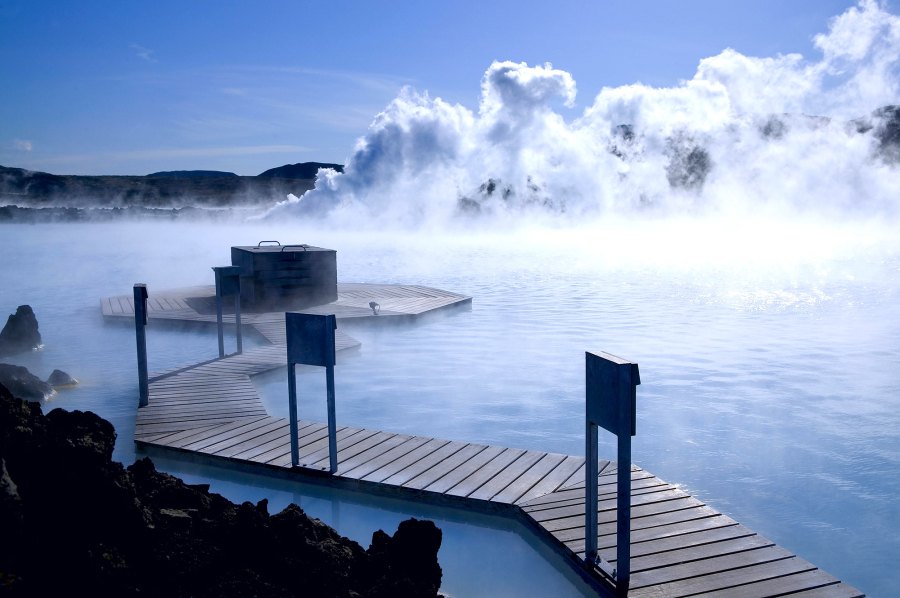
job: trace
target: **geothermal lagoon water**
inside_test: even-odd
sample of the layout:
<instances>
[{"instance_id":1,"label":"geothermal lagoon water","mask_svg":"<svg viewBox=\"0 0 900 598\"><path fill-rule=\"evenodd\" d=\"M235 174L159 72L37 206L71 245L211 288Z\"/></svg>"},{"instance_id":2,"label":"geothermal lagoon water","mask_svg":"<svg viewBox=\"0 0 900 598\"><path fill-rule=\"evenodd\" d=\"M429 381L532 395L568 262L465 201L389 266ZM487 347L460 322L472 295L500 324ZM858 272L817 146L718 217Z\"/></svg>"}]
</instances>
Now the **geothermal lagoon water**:
<instances>
[{"instance_id":1,"label":"geothermal lagoon water","mask_svg":"<svg viewBox=\"0 0 900 598\"><path fill-rule=\"evenodd\" d=\"M721 220L648 220L638 225L607 221L575 227L491 231L357 233L301 224L80 224L0 227L0 246L4 261L0 312L10 313L23 302L35 307L46 349L10 359L44 377L57 367L82 380L80 387L63 392L46 406L95 411L113 422L119 434L115 457L128 464L136 457L132 440L137 394L133 328L102 321L98 298L128 292L134 282L146 282L150 291L212 283L211 266L228 264L230 245L248 245L267 238L337 249L339 281L420 283L474 296L472 310L454 311L399 326L345 325L363 344L360 350L339 354L336 374L338 424L574 454L583 453L584 350L607 350L641 364L634 462L871 595L889 595L900 583L895 564L900 557L900 281L900 252L888 226L872 223ZM444 530L444 591L453 596L566 596L589 592L560 562L548 557L523 527L494 518L306 486L163 459L158 466L193 481L205 480L233 501L269 498L273 512L292 501L366 546L378 526L390 531L406 516L433 517ZM150 369L159 370L217 356L215 330L148 328ZM324 375L299 369L302 417L323 417ZM287 415L285 371L259 375L255 381L273 415ZM601 436L601 451L613 457L613 437Z\"/></svg>"}]
</instances>

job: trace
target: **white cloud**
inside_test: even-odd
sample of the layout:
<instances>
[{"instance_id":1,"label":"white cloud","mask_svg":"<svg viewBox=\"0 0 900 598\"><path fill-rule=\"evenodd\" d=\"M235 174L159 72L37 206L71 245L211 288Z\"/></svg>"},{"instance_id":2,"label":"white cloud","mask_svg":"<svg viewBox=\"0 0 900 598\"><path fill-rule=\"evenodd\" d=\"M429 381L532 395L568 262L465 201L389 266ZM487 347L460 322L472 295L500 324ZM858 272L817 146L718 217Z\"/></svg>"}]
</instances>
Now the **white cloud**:
<instances>
[{"instance_id":1,"label":"white cloud","mask_svg":"<svg viewBox=\"0 0 900 598\"><path fill-rule=\"evenodd\" d=\"M22 151L27 152L31 152L33 149L33 142L29 140L15 139L13 143L16 149Z\"/></svg>"},{"instance_id":2,"label":"white cloud","mask_svg":"<svg viewBox=\"0 0 900 598\"><path fill-rule=\"evenodd\" d=\"M143 60L149 63L157 63L158 61L153 55L155 51L135 43L130 44L130 48L135 51L136 55Z\"/></svg>"},{"instance_id":3,"label":"white cloud","mask_svg":"<svg viewBox=\"0 0 900 598\"><path fill-rule=\"evenodd\" d=\"M770 210L817 214L900 214L900 180L896 168L873 156L878 143L874 131L859 133L845 121L870 115L874 109L897 102L900 95L900 19L875 0L863 0L831 21L826 32L814 38L816 57L792 54L763 57L746 56L730 48L699 61L695 74L675 86L659 88L638 84L602 89L580 117L567 122L558 107L574 103L576 86L571 74L548 65L534 67L510 61L492 63L482 78L482 97L477 111L407 88L378 114L348 160L343 174L328 173L304 197L285 203L283 208L337 213L346 222L444 223L463 209L514 220L533 215L568 218L616 214L720 212L753 213ZM699 185L686 173L687 167L703 169Z\"/></svg>"}]
</instances>

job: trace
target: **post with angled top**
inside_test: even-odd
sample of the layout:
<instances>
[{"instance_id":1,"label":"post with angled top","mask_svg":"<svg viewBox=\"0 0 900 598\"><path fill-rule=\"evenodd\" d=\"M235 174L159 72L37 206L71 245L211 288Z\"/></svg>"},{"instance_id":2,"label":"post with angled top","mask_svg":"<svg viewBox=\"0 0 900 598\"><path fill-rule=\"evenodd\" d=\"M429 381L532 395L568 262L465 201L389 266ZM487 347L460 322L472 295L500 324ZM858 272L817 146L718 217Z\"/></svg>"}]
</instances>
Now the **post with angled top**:
<instances>
[{"instance_id":1,"label":"post with angled top","mask_svg":"<svg viewBox=\"0 0 900 598\"><path fill-rule=\"evenodd\" d=\"M640 384L638 365L610 354L586 352L586 478L585 561L590 566L596 566L615 581L617 593L627 595L630 579L631 439L636 433L636 386ZM598 449L598 425L617 435L617 548L615 569L600 558L597 551Z\"/></svg>"},{"instance_id":2,"label":"post with angled top","mask_svg":"<svg viewBox=\"0 0 900 598\"><path fill-rule=\"evenodd\" d=\"M148 369L147 362L146 334L145 330L147 323L147 305L148 295L145 283L135 283L133 289L133 296L137 353L139 385L139 406L143 407L149 405Z\"/></svg>"},{"instance_id":3,"label":"post with angled top","mask_svg":"<svg viewBox=\"0 0 900 598\"><path fill-rule=\"evenodd\" d=\"M321 315L287 312L285 315L287 350L290 434L291 448L291 462L293 467L308 466L300 462L295 366L299 364L319 366L326 368L329 456L329 473L335 473L338 467L336 437L335 395L334 382L336 316L334 314Z\"/></svg>"},{"instance_id":4,"label":"post with angled top","mask_svg":"<svg viewBox=\"0 0 900 598\"><path fill-rule=\"evenodd\" d=\"M240 305L240 268L236 266L225 266L221 267L214 267L216 289L215 293L218 339L219 358L225 357L224 340L223 307L223 297L230 295L234 296L234 302L236 334L237 354L242 354L242 335Z\"/></svg>"}]
</instances>

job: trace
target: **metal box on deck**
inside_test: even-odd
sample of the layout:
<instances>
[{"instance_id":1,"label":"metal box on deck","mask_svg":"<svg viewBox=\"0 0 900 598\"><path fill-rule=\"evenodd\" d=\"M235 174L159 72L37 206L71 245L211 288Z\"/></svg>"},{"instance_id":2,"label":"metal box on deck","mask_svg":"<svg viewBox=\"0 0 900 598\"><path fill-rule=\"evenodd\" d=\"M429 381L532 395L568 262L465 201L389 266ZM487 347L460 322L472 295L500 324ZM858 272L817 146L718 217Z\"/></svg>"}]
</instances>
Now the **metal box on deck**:
<instances>
[{"instance_id":1,"label":"metal box on deck","mask_svg":"<svg viewBox=\"0 0 900 598\"><path fill-rule=\"evenodd\" d=\"M241 303L252 310L290 310L337 301L337 280L336 251L307 245L262 245L258 246L233 246L231 250L232 264L240 268Z\"/></svg>"}]
</instances>

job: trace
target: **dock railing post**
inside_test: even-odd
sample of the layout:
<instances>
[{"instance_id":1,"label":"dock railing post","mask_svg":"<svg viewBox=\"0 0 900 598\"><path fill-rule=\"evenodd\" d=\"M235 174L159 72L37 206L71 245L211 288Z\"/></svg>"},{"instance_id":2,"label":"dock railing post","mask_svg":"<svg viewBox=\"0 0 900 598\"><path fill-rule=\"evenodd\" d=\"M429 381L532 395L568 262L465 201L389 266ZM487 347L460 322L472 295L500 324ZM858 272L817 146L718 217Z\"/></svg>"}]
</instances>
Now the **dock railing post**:
<instances>
[{"instance_id":1,"label":"dock railing post","mask_svg":"<svg viewBox=\"0 0 900 598\"><path fill-rule=\"evenodd\" d=\"M213 267L215 275L215 294L218 340L219 358L225 357L223 312L223 297L233 294L235 303L235 317L237 354L242 354L242 334L240 304L240 268L236 266Z\"/></svg>"},{"instance_id":2,"label":"dock railing post","mask_svg":"<svg viewBox=\"0 0 900 598\"><path fill-rule=\"evenodd\" d=\"M241 269L237 266L212 266L216 276L216 324L219 334L219 357L225 357L225 327L222 317L222 299L229 295L234 295L234 322L237 338L237 354L239 355L244 352L241 327Z\"/></svg>"},{"instance_id":3,"label":"dock railing post","mask_svg":"<svg viewBox=\"0 0 900 598\"><path fill-rule=\"evenodd\" d=\"M146 339L147 311L147 304L148 296L146 284L136 283L133 288L133 295L135 322L139 387L139 406L143 407L149 405L149 397L148 374Z\"/></svg>"},{"instance_id":4,"label":"dock railing post","mask_svg":"<svg viewBox=\"0 0 900 598\"><path fill-rule=\"evenodd\" d=\"M636 386L640 384L639 365L610 354L586 352L586 435L585 556L588 566L595 566L614 579L618 595L627 595L630 579L631 459L631 438L636 432ZM617 518L616 566L613 570L598 554L597 541L598 426L610 431L617 436Z\"/></svg>"},{"instance_id":5,"label":"dock railing post","mask_svg":"<svg viewBox=\"0 0 900 598\"><path fill-rule=\"evenodd\" d=\"M306 466L299 461L299 444L296 378L295 367L300 364L326 367L327 405L327 418L329 449L329 472L336 473L338 466L337 453L334 373L336 346L335 348L336 315L321 315L287 312L285 318L287 349L290 432L292 467Z\"/></svg>"}]
</instances>

